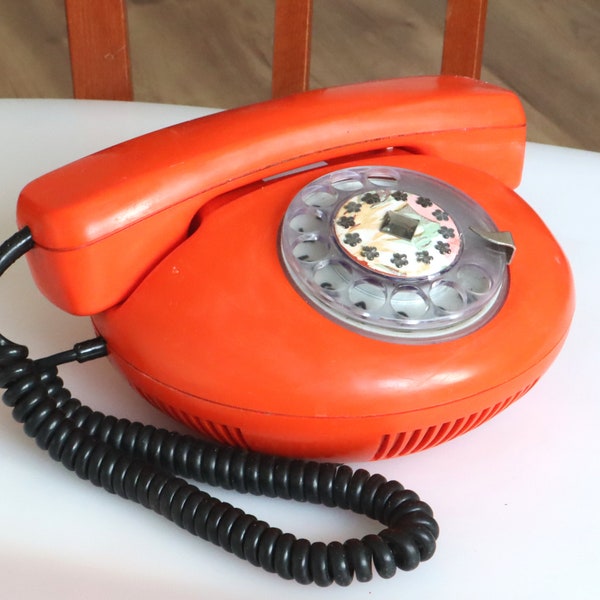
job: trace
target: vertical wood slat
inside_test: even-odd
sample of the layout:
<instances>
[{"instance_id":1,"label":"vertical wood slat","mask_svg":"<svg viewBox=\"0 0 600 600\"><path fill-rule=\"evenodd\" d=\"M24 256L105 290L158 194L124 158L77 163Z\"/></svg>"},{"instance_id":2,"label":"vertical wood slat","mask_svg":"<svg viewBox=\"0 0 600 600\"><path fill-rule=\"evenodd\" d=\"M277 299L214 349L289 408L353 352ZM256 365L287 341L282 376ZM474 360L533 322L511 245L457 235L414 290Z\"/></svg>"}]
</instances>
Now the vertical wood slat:
<instances>
[{"instance_id":1,"label":"vertical wood slat","mask_svg":"<svg viewBox=\"0 0 600 600\"><path fill-rule=\"evenodd\" d=\"M273 51L272 96L275 98L302 91L306 91L308 87L310 71L310 53L312 29L312 0L276 0Z\"/></svg>"},{"instance_id":2,"label":"vertical wood slat","mask_svg":"<svg viewBox=\"0 0 600 600\"><path fill-rule=\"evenodd\" d=\"M476 78L480 78L488 0L447 0L446 16L441 74L450 75L461 75Z\"/></svg>"},{"instance_id":3,"label":"vertical wood slat","mask_svg":"<svg viewBox=\"0 0 600 600\"><path fill-rule=\"evenodd\" d=\"M125 0L65 0L74 94L77 99L132 100L133 96L128 42Z\"/></svg>"},{"instance_id":4,"label":"vertical wood slat","mask_svg":"<svg viewBox=\"0 0 600 600\"><path fill-rule=\"evenodd\" d=\"M129 100L133 98L130 63L127 34L127 24L125 0L65 0L74 91L75 98ZM276 0L273 54L272 96L277 97L307 90L309 81L312 14L312 0ZM480 76L487 7L487 0L447 0L446 22L442 63L442 73L475 77Z\"/></svg>"}]
</instances>

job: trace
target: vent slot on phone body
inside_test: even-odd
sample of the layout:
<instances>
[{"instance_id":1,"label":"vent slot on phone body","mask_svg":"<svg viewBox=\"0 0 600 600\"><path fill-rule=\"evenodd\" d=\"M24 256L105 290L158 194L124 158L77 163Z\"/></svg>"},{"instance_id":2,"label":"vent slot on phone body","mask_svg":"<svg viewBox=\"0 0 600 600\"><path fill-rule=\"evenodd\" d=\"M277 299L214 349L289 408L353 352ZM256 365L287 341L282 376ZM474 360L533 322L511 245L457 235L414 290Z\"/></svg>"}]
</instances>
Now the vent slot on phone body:
<instances>
[{"instance_id":1,"label":"vent slot on phone body","mask_svg":"<svg viewBox=\"0 0 600 600\"><path fill-rule=\"evenodd\" d=\"M172 406L146 394L142 394L145 399L151 404L177 421L195 430L205 437L227 445L243 448L249 450L249 445L245 439L241 429L212 421L207 419L202 419L178 408ZM143 393L139 389L138 393Z\"/></svg>"},{"instance_id":2,"label":"vent slot on phone body","mask_svg":"<svg viewBox=\"0 0 600 600\"><path fill-rule=\"evenodd\" d=\"M495 416L529 391L536 383L537 379L518 392L498 403L481 411L459 418L452 422L445 422L441 424L415 430L383 435L376 451L371 460L378 460L397 457L420 451L441 444L473 429Z\"/></svg>"}]
</instances>

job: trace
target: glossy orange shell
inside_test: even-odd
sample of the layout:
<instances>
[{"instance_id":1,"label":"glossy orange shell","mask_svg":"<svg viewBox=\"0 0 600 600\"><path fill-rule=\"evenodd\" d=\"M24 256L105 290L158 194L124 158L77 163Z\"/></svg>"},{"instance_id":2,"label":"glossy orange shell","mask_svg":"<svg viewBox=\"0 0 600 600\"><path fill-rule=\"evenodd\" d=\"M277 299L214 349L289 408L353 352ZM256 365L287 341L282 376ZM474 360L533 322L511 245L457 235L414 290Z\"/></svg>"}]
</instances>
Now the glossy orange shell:
<instances>
[{"instance_id":1,"label":"glossy orange shell","mask_svg":"<svg viewBox=\"0 0 600 600\"><path fill-rule=\"evenodd\" d=\"M567 332L573 308L573 295L569 265L553 237L532 210L512 191L485 174L438 159L410 155L388 159L388 163L436 176L467 192L487 210L501 230L512 231L518 250L510 269L510 291L504 306L489 324L463 338L449 342L408 345L373 339L349 330L320 314L297 293L285 274L277 252L279 227L288 203L298 189L322 173L323 169L254 187L225 199L214 211L208 207L197 230L153 270L125 303L93 318L100 333L108 340L113 360L147 399L189 425L222 441L279 454L322 458L369 459L393 456L428 447L466 431L502 409L533 385L555 357ZM381 164L383 157L376 157L370 164Z\"/></svg>"},{"instance_id":2,"label":"glossy orange shell","mask_svg":"<svg viewBox=\"0 0 600 600\"><path fill-rule=\"evenodd\" d=\"M525 139L525 120L522 107L514 94L481 82L455 77L421 77L322 90L226 112L162 130L103 151L41 177L24 188L18 205L18 223L31 228L36 246L27 256L37 285L54 303L75 314L91 314L97 330L106 338L112 360L147 399L185 423L221 441L273 453L317 458L380 459L423 449L461 434L501 411L534 384L556 356L567 333L574 306L572 279L567 261L551 234L528 205L510 190L520 179ZM384 342L350 331L319 313L298 294L286 276L278 255L278 230L287 205L301 187L324 172L358 164L392 165L427 173L461 189L484 207L500 229L512 231L518 251L510 268L510 289L504 306L488 324L459 340L419 345ZM324 160L327 166L273 180L268 177Z\"/></svg>"}]
</instances>

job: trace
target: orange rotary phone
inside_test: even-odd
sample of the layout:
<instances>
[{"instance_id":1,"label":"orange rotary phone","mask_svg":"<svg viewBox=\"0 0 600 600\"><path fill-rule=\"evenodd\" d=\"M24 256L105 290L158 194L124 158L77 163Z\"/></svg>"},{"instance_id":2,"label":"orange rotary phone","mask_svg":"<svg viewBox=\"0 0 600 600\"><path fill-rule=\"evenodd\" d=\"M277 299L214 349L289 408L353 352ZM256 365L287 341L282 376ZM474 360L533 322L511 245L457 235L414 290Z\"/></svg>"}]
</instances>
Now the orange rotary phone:
<instances>
[{"instance_id":1,"label":"orange rotary phone","mask_svg":"<svg viewBox=\"0 0 600 600\"><path fill-rule=\"evenodd\" d=\"M71 313L91 316L101 341L75 348L77 361L105 352L144 398L185 424L222 443L228 453L246 457L252 451L302 459L369 460L393 457L428 448L472 429L501 411L533 386L557 354L567 334L574 306L570 268L558 244L533 210L511 190L520 180L525 142L525 117L518 99L510 92L471 79L441 76L384 81L316 91L216 114L145 135L69 164L28 184L21 194L17 213L23 237L12 241L6 255L26 254L37 285L50 300ZM367 540L368 551L360 560L353 544L302 551L278 539L288 558L273 559L240 539L233 552L296 580L346 583L350 572L365 580L370 556L381 573L392 554L400 568L411 568L427 556L438 529L420 502L385 483L348 475L327 481L334 497L353 480L355 501L316 494L323 503L362 507L377 496L371 516L388 518L396 507L418 506L410 553L395 537L383 559L380 540ZM50 391L45 393L78 427L84 421L61 399L64 389L47 374L61 358L32 361ZM88 432L123 449L135 446L130 430L88 425ZM181 500L177 520L188 529L190 505L174 492L170 500L154 500L166 514ZM327 478L323 473L301 483L302 493L270 479L270 488L285 487L284 495L306 499L313 484ZM127 497L136 495L111 475L96 475L99 484ZM59 457L59 442L39 442L76 471L84 459ZM145 461L174 454L172 446L151 450L148 440L142 453ZM235 467L215 460L216 467L234 488ZM180 474L190 476L188 451L179 449ZM23 384L4 401L14 406L27 386ZM319 571L317 555L327 556L330 566ZM20 409L21 421L35 409Z\"/></svg>"}]
</instances>

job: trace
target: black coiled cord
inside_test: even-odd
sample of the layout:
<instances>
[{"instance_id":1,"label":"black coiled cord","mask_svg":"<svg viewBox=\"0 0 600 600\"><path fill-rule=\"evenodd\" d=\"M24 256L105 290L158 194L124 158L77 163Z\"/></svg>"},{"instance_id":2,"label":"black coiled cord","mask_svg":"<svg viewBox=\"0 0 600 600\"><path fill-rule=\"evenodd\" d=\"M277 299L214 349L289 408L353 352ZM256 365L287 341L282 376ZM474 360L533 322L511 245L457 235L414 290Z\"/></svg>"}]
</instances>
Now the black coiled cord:
<instances>
[{"instance_id":1,"label":"black coiled cord","mask_svg":"<svg viewBox=\"0 0 600 600\"><path fill-rule=\"evenodd\" d=\"M201 441L195 438L93 411L72 397L57 374L57 364L75 360L82 362L108 354L102 337L78 344L71 350L38 360L29 359L27 347L14 343L0 335L0 386L6 389L3 400L28 436L35 438L38 445L71 471L112 493L137 502L164 516L183 528L268 571L303 584L315 583L320 586L349 585L355 576L358 581L370 581L374 567L381 577L390 578L397 569L410 570L433 555L439 530L430 507L399 483L361 469L354 471L349 466L276 457ZM247 493L314 503L351 510L378 520L387 527L380 532L344 542L312 542L274 528L239 509L212 497L189 483L184 478ZM0 246L0 275L16 260L34 246L30 230L24 228Z\"/></svg>"}]
</instances>

